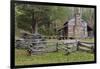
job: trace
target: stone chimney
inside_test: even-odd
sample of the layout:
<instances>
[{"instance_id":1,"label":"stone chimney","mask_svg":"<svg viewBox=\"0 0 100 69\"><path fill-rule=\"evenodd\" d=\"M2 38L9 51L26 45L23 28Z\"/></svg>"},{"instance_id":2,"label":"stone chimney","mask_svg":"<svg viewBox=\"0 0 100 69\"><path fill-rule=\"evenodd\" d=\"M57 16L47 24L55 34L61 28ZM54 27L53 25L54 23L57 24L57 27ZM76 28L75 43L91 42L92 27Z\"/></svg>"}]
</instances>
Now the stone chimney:
<instances>
[{"instance_id":1,"label":"stone chimney","mask_svg":"<svg viewBox=\"0 0 100 69\"><path fill-rule=\"evenodd\" d=\"M75 23L76 25L80 25L81 15L81 9L77 7L78 8L73 9L75 10Z\"/></svg>"},{"instance_id":2,"label":"stone chimney","mask_svg":"<svg viewBox=\"0 0 100 69\"><path fill-rule=\"evenodd\" d=\"M75 15L74 13L75 17L75 21L74 32L74 37L76 38L80 38L81 36L80 37L81 33L81 25L80 27L81 23L80 24L81 20L81 11L79 7L75 7L74 11Z\"/></svg>"}]
</instances>

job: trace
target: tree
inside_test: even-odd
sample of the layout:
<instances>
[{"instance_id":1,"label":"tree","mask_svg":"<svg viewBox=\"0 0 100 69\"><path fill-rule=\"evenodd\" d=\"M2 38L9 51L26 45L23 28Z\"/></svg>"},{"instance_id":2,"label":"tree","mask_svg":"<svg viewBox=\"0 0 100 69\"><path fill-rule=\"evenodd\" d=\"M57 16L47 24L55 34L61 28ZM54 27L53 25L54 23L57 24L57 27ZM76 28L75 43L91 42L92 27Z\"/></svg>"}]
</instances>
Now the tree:
<instances>
[{"instance_id":1,"label":"tree","mask_svg":"<svg viewBox=\"0 0 100 69\"><path fill-rule=\"evenodd\" d=\"M40 34L49 35L56 35L57 31L57 28L61 28L66 21L70 18L71 10L69 7L65 7L51 6L36 5L22 4L16 4L15 7L15 13L16 11L15 16L16 24L18 28L18 29L22 29L26 31L32 32L32 31L37 29L37 30ZM32 23L33 25L37 25L38 26L33 26L33 30L32 28Z\"/></svg>"}]
</instances>

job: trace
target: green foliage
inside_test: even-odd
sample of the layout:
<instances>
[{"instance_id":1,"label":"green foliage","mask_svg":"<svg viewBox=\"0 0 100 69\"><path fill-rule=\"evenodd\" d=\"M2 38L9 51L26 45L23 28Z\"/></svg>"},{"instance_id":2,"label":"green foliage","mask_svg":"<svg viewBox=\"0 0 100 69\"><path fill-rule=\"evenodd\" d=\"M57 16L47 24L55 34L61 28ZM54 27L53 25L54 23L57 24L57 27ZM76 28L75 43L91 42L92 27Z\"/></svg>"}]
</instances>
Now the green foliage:
<instances>
[{"instance_id":1,"label":"green foliage","mask_svg":"<svg viewBox=\"0 0 100 69\"><path fill-rule=\"evenodd\" d=\"M67 21L75 15L71 15L75 12L71 10L75 9L73 8L75 7L71 7L57 6L37 5L21 4L15 4L15 16L16 30L19 29L26 30L24 31L29 31L31 34L32 30L32 23L37 23L38 32L42 34L47 36L50 35L55 35L57 34L57 30L61 28L66 21ZM91 13L90 12L91 9L89 10L85 8L85 11L82 12L82 18L87 21L89 21L91 15L92 17L94 12L93 11L93 9ZM84 11L84 8L83 9Z\"/></svg>"},{"instance_id":2,"label":"green foliage","mask_svg":"<svg viewBox=\"0 0 100 69\"><path fill-rule=\"evenodd\" d=\"M38 23L38 29L39 33L46 35L55 35L56 34L55 30L58 29L54 27L58 24L63 24L68 18L69 15L70 17L70 12L69 8L65 7L50 6L35 5L23 4L16 4L15 7L16 5L15 10L16 14L15 18L16 17L15 21L16 19L16 24L18 28L29 31L30 33L32 31L32 27L31 26L33 22L34 22L32 18L32 17L34 13L34 20L35 18L37 25Z\"/></svg>"},{"instance_id":3,"label":"green foliage","mask_svg":"<svg viewBox=\"0 0 100 69\"><path fill-rule=\"evenodd\" d=\"M82 8L82 17L85 21L89 22L89 21L91 17L94 21L94 9L92 8Z\"/></svg>"}]
</instances>

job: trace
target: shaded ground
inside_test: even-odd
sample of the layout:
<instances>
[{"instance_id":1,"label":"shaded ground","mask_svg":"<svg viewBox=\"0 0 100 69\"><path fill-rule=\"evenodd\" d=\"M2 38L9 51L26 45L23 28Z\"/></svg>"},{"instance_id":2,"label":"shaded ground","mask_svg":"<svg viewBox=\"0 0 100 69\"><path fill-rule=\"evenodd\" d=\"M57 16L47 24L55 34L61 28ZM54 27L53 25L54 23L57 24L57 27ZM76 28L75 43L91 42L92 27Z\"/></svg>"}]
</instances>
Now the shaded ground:
<instances>
[{"instance_id":1,"label":"shaded ground","mask_svg":"<svg viewBox=\"0 0 100 69\"><path fill-rule=\"evenodd\" d=\"M54 52L41 55L37 55L27 56L27 54L26 50L22 49L24 50L20 49L15 49L15 64L18 65L29 65L40 64L55 63L61 63L76 62L91 61L95 60L94 59L94 54L83 52L79 51L72 53L68 55L64 55L64 52L62 51L58 52Z\"/></svg>"}]
</instances>

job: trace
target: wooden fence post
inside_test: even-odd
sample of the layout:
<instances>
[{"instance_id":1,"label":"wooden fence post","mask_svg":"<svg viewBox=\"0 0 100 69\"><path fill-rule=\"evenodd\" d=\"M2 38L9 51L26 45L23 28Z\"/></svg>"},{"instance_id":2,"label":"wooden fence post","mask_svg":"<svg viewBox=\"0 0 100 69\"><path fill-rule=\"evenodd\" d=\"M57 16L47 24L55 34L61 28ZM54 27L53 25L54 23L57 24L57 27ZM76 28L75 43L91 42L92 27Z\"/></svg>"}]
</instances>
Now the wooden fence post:
<instances>
[{"instance_id":1,"label":"wooden fence post","mask_svg":"<svg viewBox=\"0 0 100 69\"><path fill-rule=\"evenodd\" d=\"M80 43L78 40L77 45L77 52L79 49L79 44L80 46L79 42Z\"/></svg>"},{"instance_id":2,"label":"wooden fence post","mask_svg":"<svg viewBox=\"0 0 100 69\"><path fill-rule=\"evenodd\" d=\"M56 44L56 50L58 53L58 41Z\"/></svg>"}]
</instances>

